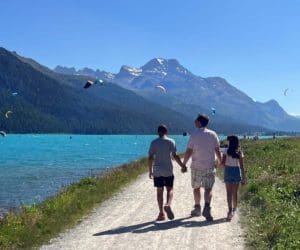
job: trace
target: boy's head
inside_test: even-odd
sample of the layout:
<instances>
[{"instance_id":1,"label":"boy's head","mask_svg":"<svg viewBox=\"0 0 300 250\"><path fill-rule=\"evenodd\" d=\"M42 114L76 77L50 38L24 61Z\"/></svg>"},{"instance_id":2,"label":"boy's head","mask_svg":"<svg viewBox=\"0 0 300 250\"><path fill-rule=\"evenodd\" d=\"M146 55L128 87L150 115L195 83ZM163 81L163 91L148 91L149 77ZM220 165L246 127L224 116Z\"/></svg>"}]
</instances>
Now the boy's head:
<instances>
[{"instance_id":1,"label":"boy's head","mask_svg":"<svg viewBox=\"0 0 300 250\"><path fill-rule=\"evenodd\" d=\"M167 126L163 124L159 125L159 126L157 130L157 134L158 132L159 137L162 137L167 134L168 130L167 131Z\"/></svg>"},{"instance_id":2,"label":"boy's head","mask_svg":"<svg viewBox=\"0 0 300 250\"><path fill-rule=\"evenodd\" d=\"M199 114L195 121L196 127L200 128L201 127L206 127L208 124L209 120L208 116L207 116L203 114Z\"/></svg>"}]
</instances>

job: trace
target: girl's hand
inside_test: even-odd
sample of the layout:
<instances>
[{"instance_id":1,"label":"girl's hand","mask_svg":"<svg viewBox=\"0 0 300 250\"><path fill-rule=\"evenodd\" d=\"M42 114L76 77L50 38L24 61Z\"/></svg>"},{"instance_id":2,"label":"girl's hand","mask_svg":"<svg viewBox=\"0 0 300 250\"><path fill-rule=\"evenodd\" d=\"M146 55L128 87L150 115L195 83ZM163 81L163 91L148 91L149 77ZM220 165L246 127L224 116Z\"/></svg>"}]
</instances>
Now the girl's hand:
<instances>
[{"instance_id":1,"label":"girl's hand","mask_svg":"<svg viewBox=\"0 0 300 250\"><path fill-rule=\"evenodd\" d=\"M149 178L152 179L153 179L153 172L149 172Z\"/></svg>"},{"instance_id":2,"label":"girl's hand","mask_svg":"<svg viewBox=\"0 0 300 250\"><path fill-rule=\"evenodd\" d=\"M246 178L244 176L241 181L242 186L243 185L246 185L247 183Z\"/></svg>"}]
</instances>

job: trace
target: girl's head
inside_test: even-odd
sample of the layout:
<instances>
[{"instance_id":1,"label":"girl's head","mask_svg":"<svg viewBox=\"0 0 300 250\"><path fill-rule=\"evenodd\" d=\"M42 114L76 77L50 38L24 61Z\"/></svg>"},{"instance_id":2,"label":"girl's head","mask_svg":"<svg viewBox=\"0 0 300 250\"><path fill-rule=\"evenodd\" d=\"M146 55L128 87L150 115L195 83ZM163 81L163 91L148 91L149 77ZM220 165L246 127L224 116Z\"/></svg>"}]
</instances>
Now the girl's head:
<instances>
[{"instance_id":1,"label":"girl's head","mask_svg":"<svg viewBox=\"0 0 300 250\"><path fill-rule=\"evenodd\" d=\"M239 150L239 141L238 137L234 135L231 135L227 137L227 142L228 140L229 144L227 151L227 154L234 158L238 158L239 159L241 154Z\"/></svg>"}]
</instances>

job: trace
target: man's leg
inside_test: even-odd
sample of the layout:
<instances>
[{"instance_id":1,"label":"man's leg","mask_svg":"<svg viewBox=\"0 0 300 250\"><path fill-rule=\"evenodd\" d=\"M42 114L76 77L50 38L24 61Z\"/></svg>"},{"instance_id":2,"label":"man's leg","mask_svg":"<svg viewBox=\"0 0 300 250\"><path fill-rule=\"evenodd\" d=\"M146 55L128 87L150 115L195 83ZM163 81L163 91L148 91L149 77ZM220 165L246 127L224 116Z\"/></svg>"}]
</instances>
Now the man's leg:
<instances>
[{"instance_id":1,"label":"man's leg","mask_svg":"<svg viewBox=\"0 0 300 250\"><path fill-rule=\"evenodd\" d=\"M206 218L207 221L213 221L213 218L211 214L211 208L210 206L212 198L212 188L214 184L215 180L215 176L212 172L211 174L206 174L203 178L204 181L203 182L205 190L204 195L205 204L202 215Z\"/></svg>"},{"instance_id":2,"label":"man's leg","mask_svg":"<svg viewBox=\"0 0 300 250\"><path fill-rule=\"evenodd\" d=\"M195 203L194 208L191 212L191 216L201 216L201 209L200 202L201 198L200 187L199 188L195 188L193 189L194 199Z\"/></svg>"},{"instance_id":3,"label":"man's leg","mask_svg":"<svg viewBox=\"0 0 300 250\"><path fill-rule=\"evenodd\" d=\"M199 205L200 206L201 195L200 191L200 187L198 188L194 188L193 191L194 197L195 205Z\"/></svg>"}]
</instances>

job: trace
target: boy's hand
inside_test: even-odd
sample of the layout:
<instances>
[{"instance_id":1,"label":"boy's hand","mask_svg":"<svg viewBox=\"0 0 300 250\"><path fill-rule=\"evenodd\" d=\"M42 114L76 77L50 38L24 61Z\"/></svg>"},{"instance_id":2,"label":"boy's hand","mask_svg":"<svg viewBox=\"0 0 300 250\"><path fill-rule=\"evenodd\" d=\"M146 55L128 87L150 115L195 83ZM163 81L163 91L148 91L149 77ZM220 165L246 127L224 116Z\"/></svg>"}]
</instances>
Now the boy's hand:
<instances>
[{"instance_id":1,"label":"boy's hand","mask_svg":"<svg viewBox=\"0 0 300 250\"><path fill-rule=\"evenodd\" d=\"M183 173L187 172L187 168L188 167L184 166L182 167L181 168L181 172Z\"/></svg>"},{"instance_id":2,"label":"boy's hand","mask_svg":"<svg viewBox=\"0 0 300 250\"><path fill-rule=\"evenodd\" d=\"M149 172L149 178L152 179L153 179L153 172Z\"/></svg>"}]
</instances>

